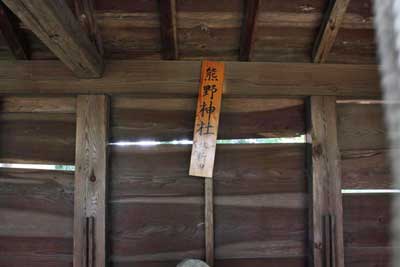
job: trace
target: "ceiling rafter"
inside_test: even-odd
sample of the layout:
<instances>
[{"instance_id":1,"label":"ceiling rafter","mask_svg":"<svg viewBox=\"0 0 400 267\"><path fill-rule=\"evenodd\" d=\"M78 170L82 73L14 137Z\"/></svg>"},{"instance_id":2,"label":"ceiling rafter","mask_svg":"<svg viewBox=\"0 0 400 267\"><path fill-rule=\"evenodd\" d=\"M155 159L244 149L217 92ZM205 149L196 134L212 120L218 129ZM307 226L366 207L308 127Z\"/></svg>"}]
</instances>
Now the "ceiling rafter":
<instances>
[{"instance_id":1,"label":"ceiling rafter","mask_svg":"<svg viewBox=\"0 0 400 267\"><path fill-rule=\"evenodd\" d=\"M104 67L103 58L92 43L67 4L64 0L2 0L19 18L22 22L32 30L37 36L58 58L80 78L96 78L101 77Z\"/></svg>"},{"instance_id":2,"label":"ceiling rafter","mask_svg":"<svg viewBox=\"0 0 400 267\"><path fill-rule=\"evenodd\" d=\"M241 36L239 56L239 61L250 61L251 59L254 46L254 43L257 24L257 19L259 11L260 0L249 0L245 2L245 12L244 16Z\"/></svg>"},{"instance_id":3,"label":"ceiling rafter","mask_svg":"<svg viewBox=\"0 0 400 267\"><path fill-rule=\"evenodd\" d=\"M321 27L319 32L314 46L312 55L312 59L314 63L325 63L336 39L339 30L345 15L350 0L330 0L329 5L324 17L323 16Z\"/></svg>"},{"instance_id":4,"label":"ceiling rafter","mask_svg":"<svg viewBox=\"0 0 400 267\"><path fill-rule=\"evenodd\" d=\"M177 35L176 18L176 0L159 0L160 16L160 25L162 48L162 55L163 59L168 60L176 60L179 56Z\"/></svg>"},{"instance_id":5,"label":"ceiling rafter","mask_svg":"<svg viewBox=\"0 0 400 267\"><path fill-rule=\"evenodd\" d=\"M18 60L28 60L30 56L29 53L29 46L28 41L19 26L19 22L15 15L0 1L0 29L3 36L10 50L14 56Z\"/></svg>"}]
</instances>

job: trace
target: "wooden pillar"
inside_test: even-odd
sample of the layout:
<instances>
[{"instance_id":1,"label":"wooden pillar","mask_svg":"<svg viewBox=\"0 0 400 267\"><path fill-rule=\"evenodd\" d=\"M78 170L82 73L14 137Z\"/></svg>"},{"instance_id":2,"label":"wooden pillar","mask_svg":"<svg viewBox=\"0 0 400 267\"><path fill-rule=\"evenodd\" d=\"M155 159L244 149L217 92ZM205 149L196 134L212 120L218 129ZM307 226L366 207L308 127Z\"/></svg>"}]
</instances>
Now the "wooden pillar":
<instances>
[{"instance_id":1,"label":"wooden pillar","mask_svg":"<svg viewBox=\"0 0 400 267\"><path fill-rule=\"evenodd\" d=\"M310 213L310 246L311 252L310 266L319 267L344 267L343 236L343 224L342 205L341 182L340 158L337 140L336 111L336 97L328 96L311 96L307 102L307 164L309 184L310 203L309 207Z\"/></svg>"},{"instance_id":2,"label":"wooden pillar","mask_svg":"<svg viewBox=\"0 0 400 267\"><path fill-rule=\"evenodd\" d=\"M212 267L214 266L214 218L213 207L214 203L213 198L213 178L205 178L205 241L206 257L206 261L209 266Z\"/></svg>"},{"instance_id":3,"label":"wooden pillar","mask_svg":"<svg viewBox=\"0 0 400 267\"><path fill-rule=\"evenodd\" d=\"M107 176L107 153L109 109L109 100L107 96L101 95L81 95L77 97L77 114L75 176L74 215L74 248L73 263L74 267L102 267L106 266L106 198Z\"/></svg>"}]
</instances>

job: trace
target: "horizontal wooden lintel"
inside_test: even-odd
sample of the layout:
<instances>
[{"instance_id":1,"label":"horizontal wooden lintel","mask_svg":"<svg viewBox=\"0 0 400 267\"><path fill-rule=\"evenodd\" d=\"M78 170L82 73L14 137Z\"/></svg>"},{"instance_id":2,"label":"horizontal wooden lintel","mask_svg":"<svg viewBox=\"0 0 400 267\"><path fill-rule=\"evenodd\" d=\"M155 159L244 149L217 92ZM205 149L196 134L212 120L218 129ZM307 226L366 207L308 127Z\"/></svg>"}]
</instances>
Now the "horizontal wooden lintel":
<instances>
[{"instance_id":1,"label":"horizontal wooden lintel","mask_svg":"<svg viewBox=\"0 0 400 267\"><path fill-rule=\"evenodd\" d=\"M201 64L197 61L137 61L121 60L119 61L109 61L103 77L99 79L90 80L76 78L60 61L1 62L0 67L0 94L128 94L196 96L198 90L199 76ZM329 95L343 97L359 97L373 98L381 96L378 69L377 65L355 65L296 63L233 62L226 62L226 90L224 94L228 96L294 96Z\"/></svg>"}]
</instances>

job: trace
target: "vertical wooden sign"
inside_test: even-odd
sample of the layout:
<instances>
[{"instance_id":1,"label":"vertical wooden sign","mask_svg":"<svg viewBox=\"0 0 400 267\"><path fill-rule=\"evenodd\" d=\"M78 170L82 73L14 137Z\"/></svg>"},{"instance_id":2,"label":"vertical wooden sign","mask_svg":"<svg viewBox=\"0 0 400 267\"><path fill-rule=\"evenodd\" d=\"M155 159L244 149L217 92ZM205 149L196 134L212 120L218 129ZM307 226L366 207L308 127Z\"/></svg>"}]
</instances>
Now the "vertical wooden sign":
<instances>
[{"instance_id":1,"label":"vertical wooden sign","mask_svg":"<svg viewBox=\"0 0 400 267\"><path fill-rule=\"evenodd\" d=\"M198 96L197 107L192 150L189 175L210 178L212 179L218 129L224 80L224 63L208 61L203 61L202 64L200 86Z\"/></svg>"}]
</instances>

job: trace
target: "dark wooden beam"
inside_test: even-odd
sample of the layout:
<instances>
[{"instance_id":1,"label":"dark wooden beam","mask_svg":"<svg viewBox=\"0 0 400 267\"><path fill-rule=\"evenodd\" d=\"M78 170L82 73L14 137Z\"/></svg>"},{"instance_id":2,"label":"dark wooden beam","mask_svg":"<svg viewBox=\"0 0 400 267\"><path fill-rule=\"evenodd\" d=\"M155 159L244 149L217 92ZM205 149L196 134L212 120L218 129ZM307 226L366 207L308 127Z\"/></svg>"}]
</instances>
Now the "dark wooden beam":
<instances>
[{"instance_id":1,"label":"dark wooden beam","mask_svg":"<svg viewBox=\"0 0 400 267\"><path fill-rule=\"evenodd\" d=\"M330 96L313 96L308 99L307 108L307 167L309 179L310 204L309 208L310 214L310 232L310 242L309 246L312 251L310 259L310 266L321 267L344 267L343 230L343 223L341 173L340 158L337 137L336 97Z\"/></svg>"},{"instance_id":2,"label":"dark wooden beam","mask_svg":"<svg viewBox=\"0 0 400 267\"><path fill-rule=\"evenodd\" d=\"M241 37L239 57L239 61L251 61L252 51L254 46L254 42L256 30L256 26L259 8L260 0L246 0L245 3L245 12L243 22Z\"/></svg>"},{"instance_id":3,"label":"dark wooden beam","mask_svg":"<svg viewBox=\"0 0 400 267\"><path fill-rule=\"evenodd\" d=\"M107 96L101 95L81 95L77 97L76 124L75 181L74 204L74 242L73 267L103 267L108 266L106 258L106 222L107 218L106 214L107 161L107 157L109 110L109 100Z\"/></svg>"},{"instance_id":4,"label":"dark wooden beam","mask_svg":"<svg viewBox=\"0 0 400 267\"><path fill-rule=\"evenodd\" d=\"M2 0L21 20L24 24L32 30L49 48L56 55L74 72L76 76L83 78L96 78L101 76L103 71L103 59L97 51L96 47L92 44L87 35L82 29L79 22L77 21L69 7L64 0Z\"/></svg>"},{"instance_id":5,"label":"dark wooden beam","mask_svg":"<svg viewBox=\"0 0 400 267\"><path fill-rule=\"evenodd\" d=\"M104 53L104 50L102 40L95 16L94 0L74 0L75 8L75 13L83 28L87 34L92 43L96 46L97 50L102 57Z\"/></svg>"},{"instance_id":6,"label":"dark wooden beam","mask_svg":"<svg viewBox=\"0 0 400 267\"><path fill-rule=\"evenodd\" d=\"M98 80L88 80L75 78L59 61L33 61L1 62L0 67L0 94L25 94L36 93L59 94L83 94L87 93L100 94L126 94L124 93L155 95L183 95L193 97L197 96L201 63L194 61L108 61L106 71L103 78ZM381 97L379 72L376 65L323 64L323 65L307 63L299 64L281 63L245 62L225 62L226 70L226 89L224 93L228 96L294 96L327 95L354 97Z\"/></svg>"},{"instance_id":7,"label":"dark wooden beam","mask_svg":"<svg viewBox=\"0 0 400 267\"><path fill-rule=\"evenodd\" d=\"M168 60L174 60L178 59L178 43L177 39L176 16L176 0L159 0L160 14L160 25L162 48L162 53L163 59Z\"/></svg>"},{"instance_id":8,"label":"dark wooden beam","mask_svg":"<svg viewBox=\"0 0 400 267\"><path fill-rule=\"evenodd\" d=\"M29 52L27 39L25 37L18 24L18 20L14 14L0 1L0 29L3 36L8 45L9 49L17 60L29 60Z\"/></svg>"},{"instance_id":9,"label":"dark wooden beam","mask_svg":"<svg viewBox=\"0 0 400 267\"><path fill-rule=\"evenodd\" d=\"M312 55L312 59L314 63L322 63L326 61L329 53L335 41L336 37L341 25L347 9L350 0L330 0L327 10L322 20L321 26L314 46Z\"/></svg>"}]
</instances>

